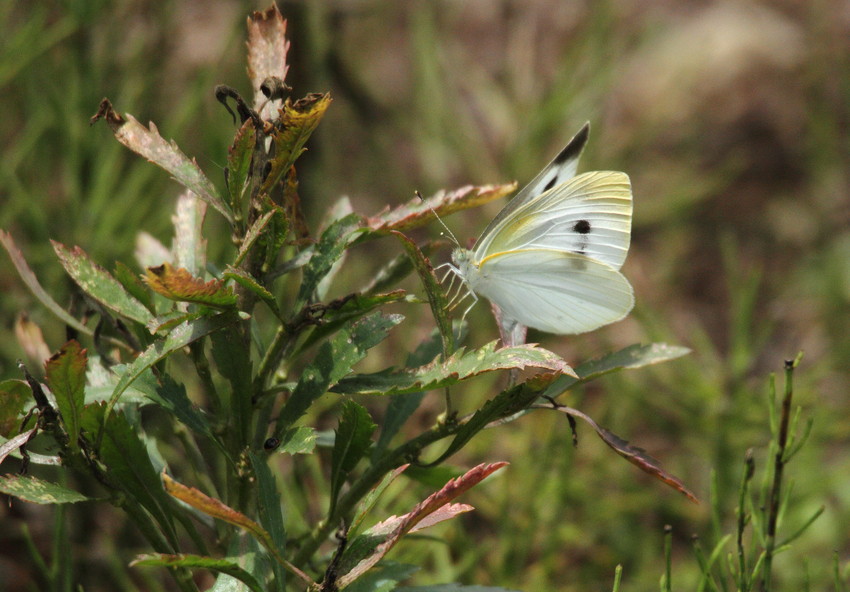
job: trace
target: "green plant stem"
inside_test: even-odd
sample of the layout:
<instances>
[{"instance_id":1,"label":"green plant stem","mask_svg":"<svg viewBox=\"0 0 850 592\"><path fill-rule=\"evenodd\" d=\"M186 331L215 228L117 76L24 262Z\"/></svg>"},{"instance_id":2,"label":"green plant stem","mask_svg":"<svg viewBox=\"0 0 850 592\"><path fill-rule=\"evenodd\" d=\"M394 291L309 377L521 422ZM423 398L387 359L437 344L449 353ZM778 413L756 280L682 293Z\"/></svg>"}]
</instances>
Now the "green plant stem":
<instances>
[{"instance_id":1,"label":"green plant stem","mask_svg":"<svg viewBox=\"0 0 850 592\"><path fill-rule=\"evenodd\" d=\"M255 401L260 397L269 378L277 367L282 356L293 340L293 335L287 324L282 324L278 329L271 344L266 351L258 367L253 387Z\"/></svg>"},{"instance_id":2,"label":"green plant stem","mask_svg":"<svg viewBox=\"0 0 850 592\"><path fill-rule=\"evenodd\" d=\"M340 520L349 516L361 499L390 471L418 456L425 447L456 432L462 424L451 424L439 423L420 435L389 452L375 463L358 479L354 482L349 490L339 498L335 511L316 527L302 545L292 562L296 565L303 565L311 558L321 545L339 525Z\"/></svg>"},{"instance_id":3,"label":"green plant stem","mask_svg":"<svg viewBox=\"0 0 850 592\"><path fill-rule=\"evenodd\" d=\"M791 414L791 405L793 394L793 371L800 357L796 360L785 362L785 389L781 411L779 431L777 437L777 447L774 458L773 481L770 492L768 511L768 519L766 525L766 539L760 591L769 592L771 585L771 570L776 541L776 533L780 504L782 480L785 463L785 456L788 439L788 430Z\"/></svg>"},{"instance_id":4,"label":"green plant stem","mask_svg":"<svg viewBox=\"0 0 850 592\"><path fill-rule=\"evenodd\" d=\"M736 542L738 559L738 589L743 590L748 589L748 572L746 562L746 556L743 542L745 529L749 519L747 512L747 493L749 490L749 484L754 474L755 466L754 461L753 450L749 449L746 454L744 471L739 490L737 530Z\"/></svg>"}]
</instances>

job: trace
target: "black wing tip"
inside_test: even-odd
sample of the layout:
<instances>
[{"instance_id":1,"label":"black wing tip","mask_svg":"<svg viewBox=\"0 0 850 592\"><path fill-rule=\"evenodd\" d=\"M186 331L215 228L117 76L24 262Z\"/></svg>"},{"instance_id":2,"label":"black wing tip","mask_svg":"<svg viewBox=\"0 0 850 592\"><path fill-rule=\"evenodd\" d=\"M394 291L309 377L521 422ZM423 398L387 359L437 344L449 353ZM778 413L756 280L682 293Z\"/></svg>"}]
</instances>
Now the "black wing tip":
<instances>
[{"instance_id":1,"label":"black wing tip","mask_svg":"<svg viewBox=\"0 0 850 592\"><path fill-rule=\"evenodd\" d=\"M589 137L590 122L585 122L581 129L577 132L555 159L554 163L561 164L579 157Z\"/></svg>"}]
</instances>

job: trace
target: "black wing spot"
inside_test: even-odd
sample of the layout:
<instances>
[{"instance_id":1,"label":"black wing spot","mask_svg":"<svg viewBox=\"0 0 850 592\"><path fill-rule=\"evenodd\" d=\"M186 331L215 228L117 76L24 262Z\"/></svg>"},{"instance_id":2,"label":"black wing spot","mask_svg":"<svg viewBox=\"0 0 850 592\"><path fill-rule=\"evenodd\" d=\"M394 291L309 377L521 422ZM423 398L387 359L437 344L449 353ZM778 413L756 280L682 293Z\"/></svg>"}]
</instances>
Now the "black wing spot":
<instances>
[{"instance_id":1,"label":"black wing spot","mask_svg":"<svg viewBox=\"0 0 850 592\"><path fill-rule=\"evenodd\" d=\"M558 178L557 174L545 185L542 192L545 192L551 189L555 184Z\"/></svg>"},{"instance_id":2,"label":"black wing spot","mask_svg":"<svg viewBox=\"0 0 850 592\"><path fill-rule=\"evenodd\" d=\"M574 231L580 234L589 234L591 231L591 223L587 220L583 219L576 222L573 227Z\"/></svg>"}]
</instances>

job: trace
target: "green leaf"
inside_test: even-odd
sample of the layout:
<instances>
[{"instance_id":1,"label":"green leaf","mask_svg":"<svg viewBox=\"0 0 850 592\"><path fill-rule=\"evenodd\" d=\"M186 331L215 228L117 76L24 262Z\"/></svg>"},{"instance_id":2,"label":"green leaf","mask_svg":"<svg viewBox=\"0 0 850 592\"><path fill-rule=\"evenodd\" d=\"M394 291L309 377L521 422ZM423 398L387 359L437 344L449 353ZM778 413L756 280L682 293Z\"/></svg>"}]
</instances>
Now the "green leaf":
<instances>
[{"instance_id":1,"label":"green leaf","mask_svg":"<svg viewBox=\"0 0 850 592\"><path fill-rule=\"evenodd\" d=\"M359 227L359 216L352 214L335 221L324 231L318 243L315 247L313 255L303 271L303 277L295 309L299 309L312 300L314 293L322 279L329 273L333 265L340 257L351 240L353 231Z\"/></svg>"},{"instance_id":2,"label":"green leaf","mask_svg":"<svg viewBox=\"0 0 850 592\"><path fill-rule=\"evenodd\" d=\"M104 98L97 113L91 120L92 124L103 117L118 141L128 148L169 172L174 178L201 199L211 205L223 215L229 223L233 224L233 215L228 205L218 194L213 184L198 166L196 162L183 154L174 142L169 142L161 137L155 125L151 123L149 129L140 124L132 115L127 114L125 118L113 110L111 103Z\"/></svg>"},{"instance_id":3,"label":"green leaf","mask_svg":"<svg viewBox=\"0 0 850 592\"><path fill-rule=\"evenodd\" d=\"M210 317L204 317L183 323L170 332L166 338L151 345L129 365L119 380L107 404L106 417L117 402L123 392L146 370L172 353L209 334L238 321L240 317L233 313L223 313Z\"/></svg>"},{"instance_id":4,"label":"green leaf","mask_svg":"<svg viewBox=\"0 0 850 592\"><path fill-rule=\"evenodd\" d=\"M212 344L212 354L219 372L231 384L229 401L225 403L232 413L232 418L228 418L227 425L236 432L233 438L234 442L246 442L248 438L247 432L249 428L251 409L252 379L251 374L252 364L250 356L250 345L244 341L241 334L233 324L219 331L213 332L210 339Z\"/></svg>"},{"instance_id":5,"label":"green leaf","mask_svg":"<svg viewBox=\"0 0 850 592\"><path fill-rule=\"evenodd\" d=\"M275 449L279 452L293 455L298 453L305 454L312 453L316 446L317 434L316 430L307 426L298 426L285 431L281 438L281 444Z\"/></svg>"},{"instance_id":6,"label":"green leaf","mask_svg":"<svg viewBox=\"0 0 850 592\"><path fill-rule=\"evenodd\" d=\"M596 360L584 363L575 369L578 377L564 375L552 384L543 395L554 398L572 387L589 381L608 373L624 369L634 369L675 359L691 352L688 348L660 343L646 345L634 344L616 352L608 354Z\"/></svg>"},{"instance_id":7,"label":"green leaf","mask_svg":"<svg viewBox=\"0 0 850 592\"><path fill-rule=\"evenodd\" d=\"M111 310L124 317L145 325L153 318L147 307L128 292L121 283L117 280L107 271L92 261L86 253L77 246L70 250L60 243L55 241L51 241L55 251L66 271L85 293Z\"/></svg>"},{"instance_id":8,"label":"green leaf","mask_svg":"<svg viewBox=\"0 0 850 592\"><path fill-rule=\"evenodd\" d=\"M148 566L171 567L199 568L226 574L241 581L253 592L265 592L266 588L251 574L239 566L235 561L225 558L219 559L210 557L188 554L167 554L151 553L137 556L130 564L130 566Z\"/></svg>"},{"instance_id":9,"label":"green leaf","mask_svg":"<svg viewBox=\"0 0 850 592\"><path fill-rule=\"evenodd\" d=\"M531 344L495 349L498 341L494 341L478 349L468 352L463 348L457 351L447 361L436 359L427 365L415 368L391 369L376 373L347 377L331 390L345 394L396 395L442 388L483 373L507 369L539 368L565 374L573 373L570 367L558 356L552 352Z\"/></svg>"},{"instance_id":10,"label":"green leaf","mask_svg":"<svg viewBox=\"0 0 850 592\"><path fill-rule=\"evenodd\" d=\"M489 400L467 421L459 428L451 444L437 460L432 462L427 466L437 466L461 448L473 437L490 423L510 416L524 410L538 399L541 395L553 382L564 376L555 374L549 374L536 376L523 383L501 392L493 399Z\"/></svg>"},{"instance_id":11,"label":"green leaf","mask_svg":"<svg viewBox=\"0 0 850 592\"><path fill-rule=\"evenodd\" d=\"M80 493L57 484L44 481L30 475L19 475L8 474L0 476L0 492L30 502L40 504L56 504L75 503L92 499Z\"/></svg>"},{"instance_id":12,"label":"green leaf","mask_svg":"<svg viewBox=\"0 0 850 592\"><path fill-rule=\"evenodd\" d=\"M233 280L241 286L253 293L269 306L273 313L280 318L280 312L274 295L270 292L245 270L228 266L226 270L223 274L224 278Z\"/></svg>"},{"instance_id":13,"label":"green leaf","mask_svg":"<svg viewBox=\"0 0 850 592\"><path fill-rule=\"evenodd\" d=\"M178 544L172 520L172 505L165 494L158 474L152 463L146 447L138 435L139 426L130 424L123 413L111 412L103 404L87 405L82 416L82 426L85 431L92 434L103 428L103 435L98 452L98 458L106 468L106 477L112 486L119 489L144 507L156 521L172 545Z\"/></svg>"},{"instance_id":14,"label":"green leaf","mask_svg":"<svg viewBox=\"0 0 850 592\"><path fill-rule=\"evenodd\" d=\"M87 358L86 351L81 348L79 343L72 340L65 344L59 353L50 358L46 364L46 381L55 398L59 413L69 440L68 444L73 451L79 450L80 418L85 402L85 393Z\"/></svg>"},{"instance_id":15,"label":"green leaf","mask_svg":"<svg viewBox=\"0 0 850 592\"><path fill-rule=\"evenodd\" d=\"M233 211L240 211L244 208L243 197L246 186L256 140L256 132L253 122L249 117L242 125L238 131L231 146L228 150L227 167L227 184L230 201L230 206Z\"/></svg>"},{"instance_id":16,"label":"green leaf","mask_svg":"<svg viewBox=\"0 0 850 592\"><path fill-rule=\"evenodd\" d=\"M367 410L359 404L349 400L343 404L339 425L336 434L332 456L331 479L331 502L329 515L333 515L337 499L343 485L351 472L367 452L371 444L371 437L377 427L373 422Z\"/></svg>"},{"instance_id":17,"label":"green leaf","mask_svg":"<svg viewBox=\"0 0 850 592\"><path fill-rule=\"evenodd\" d=\"M408 579L421 568L414 565L399 563L392 561L382 561L382 562L345 588L346 592L389 592L397 589L398 582Z\"/></svg>"},{"instance_id":18,"label":"green leaf","mask_svg":"<svg viewBox=\"0 0 850 592\"><path fill-rule=\"evenodd\" d=\"M425 289L429 304L438 329L442 338L444 356L449 357L455 350L455 343L452 331L452 325L448 315L448 303L445 293L435 275L430 262L419 249L413 241L400 232L394 230L390 232L399 239L415 268Z\"/></svg>"},{"instance_id":19,"label":"green leaf","mask_svg":"<svg viewBox=\"0 0 850 592\"><path fill-rule=\"evenodd\" d=\"M302 416L313 402L350 372L352 366L365 357L367 351L385 339L389 330L403 320L402 315L385 315L378 313L344 325L333 338L320 346L312 363L304 370L289 399L279 415L275 431L275 437L279 438L296 420Z\"/></svg>"},{"instance_id":20,"label":"green leaf","mask_svg":"<svg viewBox=\"0 0 850 592\"><path fill-rule=\"evenodd\" d=\"M21 414L26 404L32 397L32 393L28 385L25 381L16 379L11 379L0 382L0 435L7 437L17 433L22 418Z\"/></svg>"},{"instance_id":21,"label":"green leaf","mask_svg":"<svg viewBox=\"0 0 850 592\"><path fill-rule=\"evenodd\" d=\"M354 294L336 301L331 302L322 308L321 324L314 329L297 349L296 354L305 351L317 343L324 340L346 323L361 317L376 309L392 303L404 300L406 293L402 290L396 290L389 293L366 296Z\"/></svg>"},{"instance_id":22,"label":"green leaf","mask_svg":"<svg viewBox=\"0 0 850 592\"><path fill-rule=\"evenodd\" d=\"M285 556L286 535L281 507L282 500L275 483L275 479L267 465L268 456L264 455L258 455L252 452L249 456L257 480L258 496L257 503L260 523L270 535L279 555ZM275 573L275 590L284 592L285 576L282 566L276 562L272 556L272 567Z\"/></svg>"},{"instance_id":23,"label":"green leaf","mask_svg":"<svg viewBox=\"0 0 850 592\"><path fill-rule=\"evenodd\" d=\"M454 583L446 584L419 586L408 587L408 586L397 587L393 589L396 592L519 592L513 589L508 589L499 587L472 585L465 585Z\"/></svg>"},{"instance_id":24,"label":"green leaf","mask_svg":"<svg viewBox=\"0 0 850 592\"><path fill-rule=\"evenodd\" d=\"M147 372L134 383L135 387L143 391L146 397L161 407L167 410L179 421L198 434L211 438L213 437L209 423L205 415L195 407L187 395L185 385L177 384L171 376L167 374L163 375L159 381L155 380L151 372ZM150 376L150 381L144 379Z\"/></svg>"},{"instance_id":25,"label":"green leaf","mask_svg":"<svg viewBox=\"0 0 850 592\"><path fill-rule=\"evenodd\" d=\"M243 239L233 265L238 267L251 250L258 240L264 233L272 218L280 214L276 209L271 209L255 220L250 226Z\"/></svg>"}]
</instances>

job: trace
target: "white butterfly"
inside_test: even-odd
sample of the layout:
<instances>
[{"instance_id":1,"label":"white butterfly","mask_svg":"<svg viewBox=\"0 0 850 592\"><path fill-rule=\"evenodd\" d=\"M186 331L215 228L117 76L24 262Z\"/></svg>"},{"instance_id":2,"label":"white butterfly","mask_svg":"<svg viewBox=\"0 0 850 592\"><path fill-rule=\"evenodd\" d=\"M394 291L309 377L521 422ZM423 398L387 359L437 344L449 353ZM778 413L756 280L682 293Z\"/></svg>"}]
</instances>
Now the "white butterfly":
<instances>
[{"instance_id":1,"label":"white butterfly","mask_svg":"<svg viewBox=\"0 0 850 592\"><path fill-rule=\"evenodd\" d=\"M503 317L529 327L556 334L573 334L587 332L624 318L634 306L632 286L619 271L626 257L630 241L632 197L629 176L620 172L590 172L575 176L579 157L588 138L589 124L585 124L553 161L513 198L487 227L472 250L458 248L453 251L450 269L459 276L477 301L477 295L486 297L501 309Z\"/></svg>"}]
</instances>

